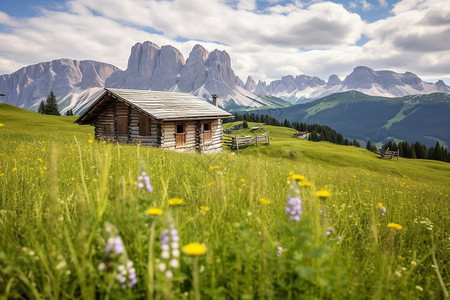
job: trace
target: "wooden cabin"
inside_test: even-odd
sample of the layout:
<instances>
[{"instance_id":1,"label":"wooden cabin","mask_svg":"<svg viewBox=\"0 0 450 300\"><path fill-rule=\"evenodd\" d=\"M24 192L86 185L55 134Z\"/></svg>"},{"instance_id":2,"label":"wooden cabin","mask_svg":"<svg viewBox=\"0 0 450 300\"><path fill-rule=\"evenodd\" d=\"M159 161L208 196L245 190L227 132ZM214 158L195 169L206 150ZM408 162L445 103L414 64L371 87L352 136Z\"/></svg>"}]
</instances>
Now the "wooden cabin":
<instances>
[{"instance_id":1,"label":"wooden cabin","mask_svg":"<svg viewBox=\"0 0 450 300\"><path fill-rule=\"evenodd\" d=\"M142 90L112 89L107 88L104 92L75 122L81 125L88 124L95 127L95 139L100 140L110 140L125 143L137 143L179 151L206 153L222 152L222 119L233 117L231 114L200 98L186 93L152 91ZM213 97L213 103L216 104L216 98Z\"/></svg>"}]
</instances>

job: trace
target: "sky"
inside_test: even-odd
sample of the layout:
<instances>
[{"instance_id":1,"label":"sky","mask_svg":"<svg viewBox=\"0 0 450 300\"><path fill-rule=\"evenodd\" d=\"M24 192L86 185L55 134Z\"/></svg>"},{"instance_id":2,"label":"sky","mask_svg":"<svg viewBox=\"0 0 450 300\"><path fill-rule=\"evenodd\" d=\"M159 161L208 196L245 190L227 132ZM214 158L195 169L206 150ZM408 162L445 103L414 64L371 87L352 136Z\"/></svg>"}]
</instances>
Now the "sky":
<instances>
[{"instance_id":1,"label":"sky","mask_svg":"<svg viewBox=\"0 0 450 300\"><path fill-rule=\"evenodd\" d=\"M450 86L450 4L448 0L334 0L330 1L312 0L76 0L0 0L0 74L9 74L25 66L61 58L102 61L126 70L131 47L138 42L151 41L161 46L172 45L181 51L186 60L195 44L200 44L210 51L216 49L225 50L230 54L234 71L244 82L249 74L256 80L264 80L268 83L287 75L306 75L317 76L325 80L332 74L338 75L342 80L357 66L366 66L376 70L391 70L401 73L410 71L429 83L441 79Z\"/></svg>"}]
</instances>

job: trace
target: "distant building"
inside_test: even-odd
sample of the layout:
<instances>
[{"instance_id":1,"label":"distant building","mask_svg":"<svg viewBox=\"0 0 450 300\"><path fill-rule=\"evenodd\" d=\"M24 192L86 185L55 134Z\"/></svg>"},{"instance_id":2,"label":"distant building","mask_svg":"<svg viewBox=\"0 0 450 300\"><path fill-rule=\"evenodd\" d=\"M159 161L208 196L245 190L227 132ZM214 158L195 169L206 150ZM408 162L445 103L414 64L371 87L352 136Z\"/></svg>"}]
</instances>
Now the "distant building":
<instances>
[{"instance_id":1,"label":"distant building","mask_svg":"<svg viewBox=\"0 0 450 300\"><path fill-rule=\"evenodd\" d=\"M139 143L172 150L205 153L222 152L222 119L233 117L231 114L193 95L184 93L118 89L105 89L104 93L74 122L83 125L88 124L95 127L95 138L99 140L109 140L127 143ZM217 103L216 96L213 96L213 104Z\"/></svg>"},{"instance_id":2,"label":"distant building","mask_svg":"<svg viewBox=\"0 0 450 300\"><path fill-rule=\"evenodd\" d=\"M308 137L309 133L306 131L298 131L293 135L297 137L297 138L308 139Z\"/></svg>"}]
</instances>

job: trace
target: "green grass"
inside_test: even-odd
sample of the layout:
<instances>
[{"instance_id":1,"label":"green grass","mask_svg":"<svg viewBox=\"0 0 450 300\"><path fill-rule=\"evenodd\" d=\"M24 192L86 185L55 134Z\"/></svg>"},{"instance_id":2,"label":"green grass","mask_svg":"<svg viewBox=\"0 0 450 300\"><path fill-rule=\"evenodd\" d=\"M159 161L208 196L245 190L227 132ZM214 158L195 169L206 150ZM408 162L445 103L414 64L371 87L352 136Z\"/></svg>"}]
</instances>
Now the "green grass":
<instances>
[{"instance_id":1,"label":"green grass","mask_svg":"<svg viewBox=\"0 0 450 300\"><path fill-rule=\"evenodd\" d=\"M94 128L73 124L75 117L43 116L2 104L0 111L0 178L0 298L5 299L75 298L148 299L191 299L195 298L193 273L199 275L199 292L204 299L288 299L311 298L342 299L442 299L449 283L449 194L450 164L421 160L380 160L375 154L359 148L300 140L292 137L294 130L263 125L261 132L270 131L272 146L246 147L237 155L226 149L224 153L215 155L186 154L132 145L92 142ZM208 249L204 255L194 259L181 252L178 268L173 269L173 278L169 279L157 268L164 260L161 256L161 232L172 225L178 230L181 246L194 242L203 243ZM109 256L104 252L109 234L105 229L107 223L114 225L122 238L128 257L134 264L138 281L135 287L122 289L117 279L117 265L125 262L125 255ZM285 213L287 194L296 195L287 182L289 172L303 175L313 185L299 188L303 203L303 214L300 222L291 221ZM153 193L138 188L136 178L144 171L151 176ZM145 213L149 207L163 208L163 215L152 218ZM324 201L315 197L316 190L329 190L332 196ZM167 202L174 197L183 198L183 206L172 207ZM390 222L402 225L404 229L398 230L386 227ZM377 202L387 207L386 215L382 216ZM102 262L107 265L104 271L97 269ZM260 203L259 198L269 199L269 204ZM237 134L254 134L248 129ZM149 261L149 244L154 251ZM325 234L331 226L336 233ZM201 210L201 206L210 207L209 211ZM279 247L284 250L278 257Z\"/></svg>"}]
</instances>

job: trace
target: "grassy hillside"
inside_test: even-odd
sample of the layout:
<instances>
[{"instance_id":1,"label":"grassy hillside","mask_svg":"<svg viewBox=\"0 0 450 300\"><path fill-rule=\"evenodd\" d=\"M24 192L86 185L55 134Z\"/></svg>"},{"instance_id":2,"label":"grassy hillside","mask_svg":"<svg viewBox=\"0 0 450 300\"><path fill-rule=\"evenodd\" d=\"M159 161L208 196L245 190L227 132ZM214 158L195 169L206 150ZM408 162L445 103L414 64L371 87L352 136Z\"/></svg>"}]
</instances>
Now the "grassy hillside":
<instances>
[{"instance_id":1,"label":"grassy hillside","mask_svg":"<svg viewBox=\"0 0 450 300\"><path fill-rule=\"evenodd\" d=\"M0 177L0 298L36 298L191 299L199 295L206 299L250 299L257 298L289 299L310 298L352 299L434 299L444 297L450 277L448 268L450 165L433 161L407 160L380 160L374 154L359 148L293 139L291 129L266 126L260 132L271 131L271 146L247 147L237 155L228 150L218 155L185 154L134 145L120 145L92 141L93 127L72 124L74 118L43 116L4 105L0 109ZM299 222L290 219L286 212L287 196L302 199L302 213ZM192 242L202 243L207 247L206 254L190 257L180 248ZM153 191L138 188L138 176L144 171L149 175ZM147 213L147 208L161 208L163 214L152 216ZM176 229L168 247L165 229ZM331 197L319 198L315 193L320 190L330 191ZM174 198L182 199L181 206L170 205ZM111 244L119 235L124 246ZM248 129L237 134L251 134ZM379 201L386 210L383 216ZM133 273L138 281L133 285Z\"/></svg>"},{"instance_id":2,"label":"grassy hillside","mask_svg":"<svg viewBox=\"0 0 450 300\"><path fill-rule=\"evenodd\" d=\"M341 133L347 138L365 141L369 139L373 142L382 142L388 137L411 142L418 141L432 147L438 141L446 146L450 143L450 133L447 129L450 125L450 119L447 117L450 111L450 94L439 93L391 98L370 96L354 91L341 93L336 93L309 103L296 105L288 108L272 110L260 110L254 113L268 114L282 121L285 119L312 124L316 123L329 126Z\"/></svg>"}]
</instances>

